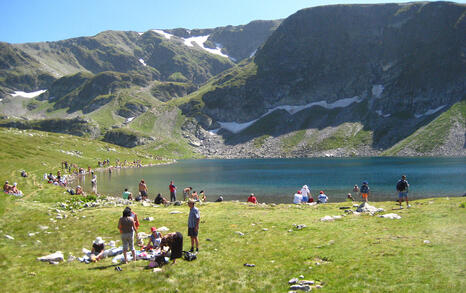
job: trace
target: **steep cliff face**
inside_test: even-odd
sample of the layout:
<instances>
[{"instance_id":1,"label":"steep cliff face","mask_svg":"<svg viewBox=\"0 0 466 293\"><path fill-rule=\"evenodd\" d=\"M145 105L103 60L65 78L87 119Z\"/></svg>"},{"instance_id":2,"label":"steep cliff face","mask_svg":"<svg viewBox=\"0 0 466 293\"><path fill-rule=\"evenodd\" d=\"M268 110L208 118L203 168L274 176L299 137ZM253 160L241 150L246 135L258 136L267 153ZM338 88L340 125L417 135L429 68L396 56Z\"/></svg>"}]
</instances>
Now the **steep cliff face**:
<instances>
[{"instance_id":1,"label":"steep cliff face","mask_svg":"<svg viewBox=\"0 0 466 293\"><path fill-rule=\"evenodd\" d=\"M229 71L216 78L211 85L211 89L202 94L202 113L219 122L210 124L209 129L220 127L220 133L233 144L250 140L265 133L277 136L304 129L323 129L348 122L360 123L373 134L372 147L377 149L390 147L405 138L459 101L465 99L466 79L466 29L465 6L452 3L426 3L369 5L343 5L316 7L302 10L286 19L261 48L252 62L243 64L243 70ZM273 123L260 123L272 116L281 118Z\"/></svg>"},{"instance_id":2,"label":"steep cliff face","mask_svg":"<svg viewBox=\"0 0 466 293\"><path fill-rule=\"evenodd\" d=\"M408 111L415 115L446 104L450 105L464 96L466 66L464 52L466 45L466 29L465 6L451 3L415 3L417 4L350 5L324 6L302 10L286 19L257 53L253 64L258 68L239 86L224 86L219 81L217 90L205 95L206 112L221 120L231 120L232 116L238 117L239 122L254 119L274 106L286 104L297 105L324 100L330 102L356 96L370 99L370 111L379 111L385 115L394 112ZM241 105L247 104L252 100L262 106L251 112L247 107L224 108L222 112L216 109L218 96L230 95ZM230 80L238 78L234 74Z\"/></svg>"}]
</instances>

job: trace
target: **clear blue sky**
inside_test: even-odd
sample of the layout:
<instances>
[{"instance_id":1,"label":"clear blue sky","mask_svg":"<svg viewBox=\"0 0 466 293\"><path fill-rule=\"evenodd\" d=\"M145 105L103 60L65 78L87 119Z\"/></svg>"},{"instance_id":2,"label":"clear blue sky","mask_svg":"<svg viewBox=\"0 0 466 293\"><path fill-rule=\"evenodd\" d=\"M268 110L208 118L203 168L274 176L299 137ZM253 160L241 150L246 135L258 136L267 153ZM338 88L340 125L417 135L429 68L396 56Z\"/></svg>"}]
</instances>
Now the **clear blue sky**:
<instances>
[{"instance_id":1,"label":"clear blue sky","mask_svg":"<svg viewBox=\"0 0 466 293\"><path fill-rule=\"evenodd\" d=\"M261 19L267 20L285 18L303 8L322 5L350 3L367 3L408 2L393 0L380 1L340 0L245 0L0 0L0 41L12 43L47 41L52 41L81 36L91 36L105 30L119 30L143 32L150 29L181 28L209 28L221 26L246 24L251 21ZM455 1L464 4L466 0Z\"/></svg>"}]
</instances>

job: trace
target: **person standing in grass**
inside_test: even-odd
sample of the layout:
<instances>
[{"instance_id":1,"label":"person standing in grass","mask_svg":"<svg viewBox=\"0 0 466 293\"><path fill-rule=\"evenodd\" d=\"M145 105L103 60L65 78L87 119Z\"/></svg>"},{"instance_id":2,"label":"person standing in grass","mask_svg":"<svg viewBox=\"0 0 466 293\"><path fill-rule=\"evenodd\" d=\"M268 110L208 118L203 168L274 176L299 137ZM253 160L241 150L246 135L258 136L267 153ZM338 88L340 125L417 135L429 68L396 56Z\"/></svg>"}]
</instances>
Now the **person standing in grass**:
<instances>
[{"instance_id":1,"label":"person standing in grass","mask_svg":"<svg viewBox=\"0 0 466 293\"><path fill-rule=\"evenodd\" d=\"M136 255L134 247L134 237L135 231L137 234L137 228L134 219L130 216L132 216L131 210L129 208L125 208L123 212L123 216L119 219L118 226L119 231L120 229L122 244L123 242L123 251L125 262L126 263L128 262L127 257L127 253L128 249L132 251L133 260L136 260Z\"/></svg>"},{"instance_id":2,"label":"person standing in grass","mask_svg":"<svg viewBox=\"0 0 466 293\"><path fill-rule=\"evenodd\" d=\"M401 179L397 182L396 188L398 192L398 199L400 207L401 209L402 207L402 203L403 199L405 199L407 207L407 208L411 207L409 204L408 200L408 196L409 184L407 180L405 179L407 179L406 175L402 175Z\"/></svg>"},{"instance_id":3,"label":"person standing in grass","mask_svg":"<svg viewBox=\"0 0 466 293\"><path fill-rule=\"evenodd\" d=\"M364 181L361 186L360 191L362 198L364 202L368 202L368 195L370 191L370 189L367 181Z\"/></svg>"},{"instance_id":4,"label":"person standing in grass","mask_svg":"<svg viewBox=\"0 0 466 293\"><path fill-rule=\"evenodd\" d=\"M192 199L188 201L188 206L190 207L190 211L188 219L188 234L191 238L191 247L190 252L194 252L194 243L196 246L196 251L198 251L198 245L199 247L198 238L198 234L200 218L200 212L198 208L194 206L196 201L192 200Z\"/></svg>"},{"instance_id":5,"label":"person standing in grass","mask_svg":"<svg viewBox=\"0 0 466 293\"><path fill-rule=\"evenodd\" d=\"M170 193L170 201L173 202L171 201L175 202L176 200L176 186L175 186L173 181L170 181L169 189Z\"/></svg>"}]
</instances>

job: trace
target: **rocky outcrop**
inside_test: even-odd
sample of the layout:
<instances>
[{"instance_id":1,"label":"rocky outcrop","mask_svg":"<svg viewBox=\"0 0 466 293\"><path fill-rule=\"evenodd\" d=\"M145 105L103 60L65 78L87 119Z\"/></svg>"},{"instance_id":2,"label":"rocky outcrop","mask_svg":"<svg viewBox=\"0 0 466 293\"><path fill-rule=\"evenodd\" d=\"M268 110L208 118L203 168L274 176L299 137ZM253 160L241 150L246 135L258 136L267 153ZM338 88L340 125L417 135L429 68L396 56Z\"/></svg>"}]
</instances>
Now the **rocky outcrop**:
<instances>
[{"instance_id":1,"label":"rocky outcrop","mask_svg":"<svg viewBox=\"0 0 466 293\"><path fill-rule=\"evenodd\" d=\"M155 141L155 139L151 137L145 136L137 132L126 129L113 129L115 130L110 130L105 133L103 141L130 148L140 145L143 145Z\"/></svg>"},{"instance_id":2,"label":"rocky outcrop","mask_svg":"<svg viewBox=\"0 0 466 293\"><path fill-rule=\"evenodd\" d=\"M100 134L100 130L98 126L95 122L80 117L69 119L55 119L33 120L14 120L12 121L8 120L0 121L0 127L11 127L21 129L32 129L51 132L62 133L74 135L79 136L88 136L92 138L97 138Z\"/></svg>"}]
</instances>

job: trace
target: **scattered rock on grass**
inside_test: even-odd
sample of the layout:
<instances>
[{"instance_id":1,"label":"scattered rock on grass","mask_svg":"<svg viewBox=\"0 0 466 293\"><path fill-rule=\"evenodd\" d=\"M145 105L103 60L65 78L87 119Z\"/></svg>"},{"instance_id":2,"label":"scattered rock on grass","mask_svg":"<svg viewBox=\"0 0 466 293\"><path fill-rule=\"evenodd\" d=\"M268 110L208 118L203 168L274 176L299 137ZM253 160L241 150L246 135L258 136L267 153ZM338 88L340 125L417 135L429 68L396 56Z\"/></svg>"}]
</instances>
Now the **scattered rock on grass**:
<instances>
[{"instance_id":1,"label":"scattered rock on grass","mask_svg":"<svg viewBox=\"0 0 466 293\"><path fill-rule=\"evenodd\" d=\"M255 267L255 264L251 264L245 263L244 266L249 267Z\"/></svg>"},{"instance_id":2,"label":"scattered rock on grass","mask_svg":"<svg viewBox=\"0 0 466 293\"><path fill-rule=\"evenodd\" d=\"M380 215L381 218L396 219L401 219L401 216L397 215L399 214L392 213L388 213L390 214Z\"/></svg>"},{"instance_id":3,"label":"scattered rock on grass","mask_svg":"<svg viewBox=\"0 0 466 293\"><path fill-rule=\"evenodd\" d=\"M431 241L427 240L424 240L423 243L426 244L431 244Z\"/></svg>"},{"instance_id":4,"label":"scattered rock on grass","mask_svg":"<svg viewBox=\"0 0 466 293\"><path fill-rule=\"evenodd\" d=\"M169 231L169 228L168 228L164 226L163 226L159 228L157 228L157 231L161 232L165 232Z\"/></svg>"},{"instance_id":5,"label":"scattered rock on grass","mask_svg":"<svg viewBox=\"0 0 466 293\"><path fill-rule=\"evenodd\" d=\"M240 236L244 236L244 233L243 233L239 231L236 231L234 232Z\"/></svg>"},{"instance_id":6,"label":"scattered rock on grass","mask_svg":"<svg viewBox=\"0 0 466 293\"><path fill-rule=\"evenodd\" d=\"M154 218L152 217L147 217L143 219L146 221L150 221L148 222L154 221Z\"/></svg>"},{"instance_id":7,"label":"scattered rock on grass","mask_svg":"<svg viewBox=\"0 0 466 293\"><path fill-rule=\"evenodd\" d=\"M297 284L299 280L297 279L299 278L293 278L289 280L288 283L288 284L292 285Z\"/></svg>"},{"instance_id":8,"label":"scattered rock on grass","mask_svg":"<svg viewBox=\"0 0 466 293\"><path fill-rule=\"evenodd\" d=\"M5 236L7 239L14 240L15 238L9 235L5 235Z\"/></svg>"},{"instance_id":9,"label":"scattered rock on grass","mask_svg":"<svg viewBox=\"0 0 466 293\"><path fill-rule=\"evenodd\" d=\"M385 210L381 208L377 208L368 204L369 203L365 202L358 206L357 211L358 212L363 213L361 212L373 214L375 213L382 212Z\"/></svg>"},{"instance_id":10,"label":"scattered rock on grass","mask_svg":"<svg viewBox=\"0 0 466 293\"><path fill-rule=\"evenodd\" d=\"M177 210L170 212L170 214L180 214L183 212L179 211L175 211Z\"/></svg>"},{"instance_id":11,"label":"scattered rock on grass","mask_svg":"<svg viewBox=\"0 0 466 293\"><path fill-rule=\"evenodd\" d=\"M288 289L293 290L309 291L311 291L311 287L308 285L293 285Z\"/></svg>"}]
</instances>

